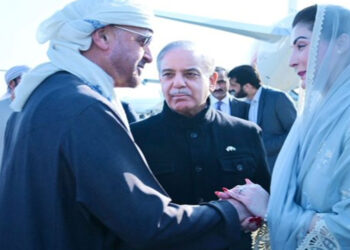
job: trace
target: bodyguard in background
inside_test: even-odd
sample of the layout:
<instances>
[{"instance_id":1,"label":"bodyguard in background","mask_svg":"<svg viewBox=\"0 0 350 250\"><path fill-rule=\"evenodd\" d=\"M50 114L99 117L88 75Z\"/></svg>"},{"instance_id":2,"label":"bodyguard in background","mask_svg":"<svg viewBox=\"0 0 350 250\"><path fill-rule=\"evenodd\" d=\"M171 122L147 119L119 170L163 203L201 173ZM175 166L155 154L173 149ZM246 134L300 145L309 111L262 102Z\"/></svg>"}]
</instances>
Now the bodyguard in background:
<instances>
[{"instance_id":1,"label":"bodyguard in background","mask_svg":"<svg viewBox=\"0 0 350 250\"><path fill-rule=\"evenodd\" d=\"M210 91L211 93L210 98L211 106L216 109L228 114L234 116L244 119L248 119L249 105L248 103L243 101L239 100L232 95L230 95L228 91L229 87L229 80L227 76L227 72L225 68L220 67L216 67L214 71L218 74L216 83L211 75L211 81L215 84L211 84Z\"/></svg>"},{"instance_id":2,"label":"bodyguard in background","mask_svg":"<svg viewBox=\"0 0 350 250\"><path fill-rule=\"evenodd\" d=\"M241 65L231 70L228 74L230 81L231 88L235 90L235 96L238 98L246 97L250 104L248 119L259 125L262 129L262 135L267 154L268 163L271 173L278 154L296 118L296 109L290 97L285 93L281 91L267 87L261 85L261 81L257 72L251 65Z\"/></svg>"}]
</instances>

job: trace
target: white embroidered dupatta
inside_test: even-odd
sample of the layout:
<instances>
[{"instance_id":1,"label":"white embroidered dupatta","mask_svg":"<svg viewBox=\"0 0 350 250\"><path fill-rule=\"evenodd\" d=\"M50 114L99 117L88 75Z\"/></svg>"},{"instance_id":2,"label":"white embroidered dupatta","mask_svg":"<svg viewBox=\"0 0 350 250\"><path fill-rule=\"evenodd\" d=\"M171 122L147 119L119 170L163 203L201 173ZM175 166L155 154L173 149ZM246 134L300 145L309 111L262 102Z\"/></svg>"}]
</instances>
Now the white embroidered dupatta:
<instances>
[{"instance_id":1,"label":"white embroidered dupatta","mask_svg":"<svg viewBox=\"0 0 350 250\"><path fill-rule=\"evenodd\" d=\"M304 111L295 122L276 162L272 178L271 193L268 209L268 225L270 233L270 242L272 249L313 249L310 247L320 247L314 249L350 249L350 196L345 194L350 193L350 78L350 50L338 52L337 42L340 34L344 34L350 37L350 11L337 6L318 6L315 24L313 30L307 73L307 87ZM308 229L312 219L315 214L320 218L314 230L307 236ZM320 51L326 43L326 50Z\"/></svg>"}]
</instances>

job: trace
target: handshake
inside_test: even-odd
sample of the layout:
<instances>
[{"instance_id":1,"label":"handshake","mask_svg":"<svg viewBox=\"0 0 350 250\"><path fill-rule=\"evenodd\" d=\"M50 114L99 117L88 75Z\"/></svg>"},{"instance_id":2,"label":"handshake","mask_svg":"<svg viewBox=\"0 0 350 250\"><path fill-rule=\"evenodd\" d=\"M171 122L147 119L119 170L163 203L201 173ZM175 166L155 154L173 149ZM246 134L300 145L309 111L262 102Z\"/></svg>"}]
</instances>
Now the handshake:
<instances>
[{"instance_id":1,"label":"handshake","mask_svg":"<svg viewBox=\"0 0 350 250\"><path fill-rule=\"evenodd\" d=\"M226 200L232 204L236 208L242 228L246 231L255 231L262 225L263 219L266 215L269 196L268 192L259 185L252 182L248 179L246 179L246 185L239 185L231 189L223 188L223 192L217 191L215 193L221 200Z\"/></svg>"}]
</instances>

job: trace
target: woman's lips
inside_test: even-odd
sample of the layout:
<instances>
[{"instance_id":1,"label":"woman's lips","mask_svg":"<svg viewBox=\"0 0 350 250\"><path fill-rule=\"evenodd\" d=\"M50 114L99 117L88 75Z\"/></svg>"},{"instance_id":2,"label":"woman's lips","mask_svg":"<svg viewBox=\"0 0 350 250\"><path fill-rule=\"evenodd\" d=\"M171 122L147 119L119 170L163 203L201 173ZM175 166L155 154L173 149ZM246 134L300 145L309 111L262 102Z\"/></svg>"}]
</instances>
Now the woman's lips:
<instances>
[{"instance_id":1,"label":"woman's lips","mask_svg":"<svg viewBox=\"0 0 350 250\"><path fill-rule=\"evenodd\" d=\"M304 80L306 75L306 71L302 71L298 72L298 74L301 78L302 79Z\"/></svg>"}]
</instances>

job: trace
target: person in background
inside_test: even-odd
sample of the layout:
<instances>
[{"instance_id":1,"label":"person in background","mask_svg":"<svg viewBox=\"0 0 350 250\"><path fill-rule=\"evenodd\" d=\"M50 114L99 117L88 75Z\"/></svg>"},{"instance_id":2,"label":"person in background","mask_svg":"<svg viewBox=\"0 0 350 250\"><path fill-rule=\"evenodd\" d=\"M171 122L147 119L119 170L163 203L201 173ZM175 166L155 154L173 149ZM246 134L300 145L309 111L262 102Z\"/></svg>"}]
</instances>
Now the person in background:
<instances>
[{"instance_id":1,"label":"person in background","mask_svg":"<svg viewBox=\"0 0 350 250\"><path fill-rule=\"evenodd\" d=\"M268 189L270 180L262 141L260 137L261 129L252 122L240 119L218 111L209 105L209 89L211 84L215 84L218 76L214 71L214 60L208 56L191 41L175 41L165 46L158 55L157 62L162 91L165 98L162 112L145 120L132 124L131 129L136 142L143 152L152 171L171 198L177 203L198 204L212 200L216 198L214 191L226 187L230 187L245 183L246 177L251 179ZM251 239L249 233L243 233L240 241L231 245L235 249L245 250L251 249Z\"/></svg>"},{"instance_id":2,"label":"person in background","mask_svg":"<svg viewBox=\"0 0 350 250\"><path fill-rule=\"evenodd\" d=\"M222 249L239 239L241 232L241 225L250 214L239 202L218 200L196 206L175 204L155 179L130 132L127 120L121 104L114 94L114 87L134 87L141 83L140 76L145 65L153 60L149 45L153 34L152 21L153 14L148 8L133 1L115 0L78 0L70 3L50 17L39 26L37 37L40 42L51 42L48 51L49 62L38 66L29 72L15 91L16 99L10 104L16 111L9 120L5 138L5 154L0 175L0 247L7 250L22 249L32 250L63 249L105 250L116 249Z\"/></svg>"},{"instance_id":3,"label":"person in background","mask_svg":"<svg viewBox=\"0 0 350 250\"><path fill-rule=\"evenodd\" d=\"M232 69L228 74L231 86L235 89L235 96L238 98L246 97L250 104L248 119L257 124L262 128L262 136L266 150L269 168L271 173L272 173L275 161L284 142L296 118L296 109L292 100L287 94L281 91L267 87L262 86L259 75L253 67L249 65L242 65Z\"/></svg>"},{"instance_id":4,"label":"person in background","mask_svg":"<svg viewBox=\"0 0 350 250\"><path fill-rule=\"evenodd\" d=\"M14 90L20 82L23 74L29 71L29 67L25 65L19 65L13 67L6 71L5 76L5 81L7 85L7 92L0 100L0 170L1 168L1 163L3 151L4 142L4 138L6 127L7 122L9 118L13 111L10 107L10 102L11 104L12 99L14 99Z\"/></svg>"},{"instance_id":5,"label":"person in background","mask_svg":"<svg viewBox=\"0 0 350 250\"><path fill-rule=\"evenodd\" d=\"M210 86L210 93L211 91L210 100L211 106L216 109L231 115L244 119L248 120L249 105L248 103L240 100L229 94L228 90L229 84L229 80L227 76L227 72L225 68L220 67L216 67L215 70L218 76L216 82ZM210 81L214 83L213 79Z\"/></svg>"}]
</instances>

